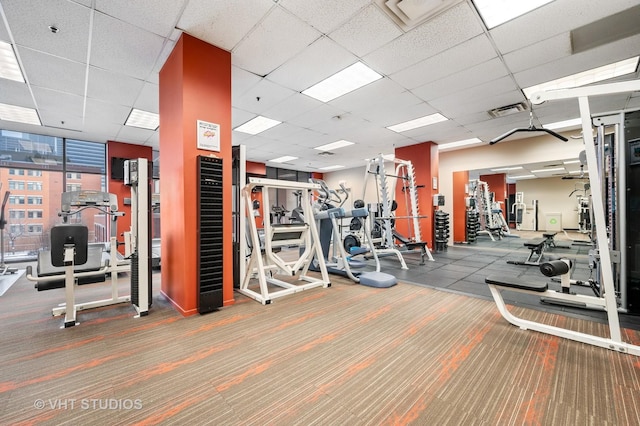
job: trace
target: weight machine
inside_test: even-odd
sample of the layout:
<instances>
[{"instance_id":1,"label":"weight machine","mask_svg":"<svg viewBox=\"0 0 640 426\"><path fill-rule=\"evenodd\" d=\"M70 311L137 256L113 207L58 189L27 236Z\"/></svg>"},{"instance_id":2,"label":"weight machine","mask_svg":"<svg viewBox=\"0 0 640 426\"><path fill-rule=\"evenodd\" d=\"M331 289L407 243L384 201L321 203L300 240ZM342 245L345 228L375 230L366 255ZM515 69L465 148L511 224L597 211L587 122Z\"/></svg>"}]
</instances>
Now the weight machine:
<instances>
[{"instance_id":1,"label":"weight machine","mask_svg":"<svg viewBox=\"0 0 640 426\"><path fill-rule=\"evenodd\" d=\"M522 225L525 214L528 206L524 202L524 192L515 192L515 201L511 208L511 212L514 216L514 220L516 225L516 230L521 230Z\"/></svg>"},{"instance_id":2,"label":"weight machine","mask_svg":"<svg viewBox=\"0 0 640 426\"><path fill-rule=\"evenodd\" d=\"M54 316L65 315L64 329L76 325L77 311L123 303L132 302L136 311L135 318L147 315L151 304L151 286L149 240L148 236L150 207L148 187L148 163L146 159L138 159L125 161L125 184L131 186L132 202L132 228L125 239L132 247L125 250L129 254L128 259L121 259L117 249L117 219L125 214L118 210L117 195L109 193L89 190L65 192L61 194L61 210L59 214L64 222L51 228L51 251L41 250L38 257L37 274L33 275L32 266L27 266L27 279L36 282L36 289L40 291L65 287L65 303L51 310ZM109 260L102 261L103 243L93 245L88 243L88 228L84 225L69 223L69 219L88 209L97 209L110 219ZM75 303L76 285L105 281L105 274L111 274L111 298L85 303ZM130 295L119 296L118 273L130 272Z\"/></svg>"},{"instance_id":3,"label":"weight machine","mask_svg":"<svg viewBox=\"0 0 640 426\"><path fill-rule=\"evenodd\" d=\"M605 117L594 119L598 127L595 142L592 137L592 117L589 104L589 97L612 94L640 91L640 80L534 93L531 99L535 104L553 100L578 98L586 157L589 173L596 241L596 248L593 253L598 259L599 296L588 296L551 292L543 285L507 279L487 277L487 282L503 317L513 324L525 329L529 329L621 352L640 356L640 346L623 341L619 321L619 308L626 309L629 301L628 283L626 273L627 250L618 247L626 248L627 240L621 223L622 215L627 212L626 197L618 195L622 188L626 190L626 173L618 173L615 167L617 163L612 156L608 161L605 152L612 154L619 153L619 157L624 158L625 153L633 155L633 145L628 147L623 144L625 134L619 131L620 118L615 122ZM522 292L542 295L549 299L566 301L567 303L599 306L606 312L609 337L602 337L521 319L508 312L499 293L499 287ZM617 137L606 146L604 128L607 124L615 126ZM639 297L638 293L633 293L634 298Z\"/></svg>"},{"instance_id":4,"label":"weight machine","mask_svg":"<svg viewBox=\"0 0 640 426\"><path fill-rule=\"evenodd\" d=\"M246 216L249 227L248 239L252 248L243 278L237 291L263 304L270 304L273 299L316 287L330 287L330 283L311 206L310 193L321 188L317 184L258 178L249 178L249 183L243 188L242 193L246 206ZM302 223L282 224L273 224L268 221L264 221L264 257L261 251L261 241L254 218L255 212L251 197L252 191L261 187L264 205L269 205L269 188L301 190ZM292 245L305 246L295 261L286 261L276 254L275 249ZM307 274L315 257L322 278L317 278ZM249 288L250 281L255 276L259 281L259 292ZM307 283L299 285L284 280L284 277L294 277ZM272 291L268 285L280 287L282 290ZM276 278L276 275L282 275L283 279Z\"/></svg>"}]
</instances>

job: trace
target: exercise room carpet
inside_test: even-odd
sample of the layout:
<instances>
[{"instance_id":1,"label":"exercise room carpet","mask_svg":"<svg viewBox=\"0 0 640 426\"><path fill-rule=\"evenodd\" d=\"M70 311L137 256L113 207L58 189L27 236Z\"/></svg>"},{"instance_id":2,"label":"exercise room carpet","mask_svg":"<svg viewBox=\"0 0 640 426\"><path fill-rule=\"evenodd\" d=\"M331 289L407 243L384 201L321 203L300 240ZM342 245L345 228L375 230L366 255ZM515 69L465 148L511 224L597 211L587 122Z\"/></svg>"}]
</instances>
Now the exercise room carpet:
<instances>
[{"instance_id":1,"label":"exercise room carpet","mask_svg":"<svg viewBox=\"0 0 640 426\"><path fill-rule=\"evenodd\" d=\"M426 425L556 425L579 424L604 425L640 425L640 358L519 329L504 321L491 301L402 283L389 289L371 289L332 276L333 287L313 289L278 299L266 306L236 294L236 304L214 313L183 318L157 295L149 317L133 319L130 305L79 312L80 326L60 330L61 318L51 316L50 308L63 300L63 289L37 293L26 279L20 280L1 298L0 425L78 424L353 425L409 424ZM605 332L604 325L518 307L518 313L529 318L600 334ZM78 291L81 298L108 294L108 285L83 285ZM640 344L640 332L626 330L627 340ZM155 275L156 296L159 277Z\"/></svg>"}]
</instances>

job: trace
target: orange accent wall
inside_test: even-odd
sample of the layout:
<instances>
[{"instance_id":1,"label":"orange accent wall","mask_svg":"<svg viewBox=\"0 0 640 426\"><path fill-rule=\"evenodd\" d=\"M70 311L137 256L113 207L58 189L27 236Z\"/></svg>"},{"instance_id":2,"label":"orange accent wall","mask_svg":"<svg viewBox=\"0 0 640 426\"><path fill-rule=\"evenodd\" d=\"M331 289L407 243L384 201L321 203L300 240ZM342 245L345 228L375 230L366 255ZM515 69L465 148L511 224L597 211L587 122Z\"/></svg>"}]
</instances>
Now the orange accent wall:
<instances>
[{"instance_id":1,"label":"orange accent wall","mask_svg":"<svg viewBox=\"0 0 640 426\"><path fill-rule=\"evenodd\" d=\"M180 313L186 316L196 314L198 285L197 280L198 229L197 220L197 155L214 155L223 159L223 268L223 293L224 305L233 304L232 208L231 105L231 53L183 33L160 72L160 122L161 202L161 208L162 292ZM220 152L205 151L197 148L197 119L220 124Z\"/></svg>"},{"instance_id":2,"label":"orange accent wall","mask_svg":"<svg viewBox=\"0 0 640 426\"><path fill-rule=\"evenodd\" d=\"M414 169L416 185L423 186L417 189L419 215L428 217L419 220L422 239L430 248L434 248L433 235L433 219L435 210L433 206L433 195L439 192L432 187L433 180L438 178L438 156L437 145L432 142L425 142L419 144L395 149L395 156L400 159L411 161ZM405 201L405 194L402 190L404 182L398 178L396 185L395 198L398 205L395 216L407 216L411 214ZM396 219L396 231L406 236L414 236L408 221L404 219ZM395 174L395 170L389 170L388 174Z\"/></svg>"},{"instance_id":3,"label":"orange accent wall","mask_svg":"<svg viewBox=\"0 0 640 426\"><path fill-rule=\"evenodd\" d=\"M107 168L107 183L108 192L115 194L118 200L118 207L120 211L124 211L125 215L117 219L117 231L118 241L123 241L122 235L125 231L129 231L131 226L131 206L124 204L124 198L131 198L131 187L124 185L124 181L116 180L111 179L111 158L115 157L128 159L145 158L151 163L152 161L152 148L148 146L144 146L112 141L108 141L106 146ZM117 248L122 253L124 253L124 247Z\"/></svg>"},{"instance_id":4,"label":"orange accent wall","mask_svg":"<svg viewBox=\"0 0 640 426\"><path fill-rule=\"evenodd\" d=\"M466 242L466 212L467 208L465 199L468 195L466 191L469 180L469 171L460 171L458 172L453 172L453 198L452 202L453 210L452 220L453 226L453 242Z\"/></svg>"},{"instance_id":5,"label":"orange accent wall","mask_svg":"<svg viewBox=\"0 0 640 426\"><path fill-rule=\"evenodd\" d=\"M501 174L481 175L479 177L480 180L486 182L488 185L489 191L495 193L494 201L503 203L501 205L503 212L506 208L505 199L507 195L507 189L506 174L500 173Z\"/></svg>"}]
</instances>

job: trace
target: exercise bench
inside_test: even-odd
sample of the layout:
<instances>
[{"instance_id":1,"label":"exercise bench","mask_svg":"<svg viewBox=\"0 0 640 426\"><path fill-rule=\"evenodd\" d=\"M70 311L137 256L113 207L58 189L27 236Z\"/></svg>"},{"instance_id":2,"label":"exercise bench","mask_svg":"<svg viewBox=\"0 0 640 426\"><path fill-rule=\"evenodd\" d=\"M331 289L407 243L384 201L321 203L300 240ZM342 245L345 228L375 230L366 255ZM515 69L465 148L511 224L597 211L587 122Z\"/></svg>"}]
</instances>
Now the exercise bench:
<instances>
[{"instance_id":1,"label":"exercise bench","mask_svg":"<svg viewBox=\"0 0 640 426\"><path fill-rule=\"evenodd\" d=\"M556 247L554 238L557 233L543 233L542 237L529 240L524 242L524 246L530 250L529 255L525 261L516 261L510 260L506 263L517 265L534 266L540 266L545 250L551 247Z\"/></svg>"},{"instance_id":2,"label":"exercise bench","mask_svg":"<svg viewBox=\"0 0 640 426\"><path fill-rule=\"evenodd\" d=\"M485 282L488 286L500 313L508 322L519 327L523 330L528 329L620 352L640 356L640 346L622 341L618 315L617 304L614 293L601 297L573 294L569 291L570 281L571 261L563 259L542 263L539 270L547 277L561 276L561 291L550 290L547 283L524 281L517 277L489 276L485 278ZM537 295L550 299L576 305L581 304L600 307L606 311L610 337L603 337L528 320L516 316L508 310L502 295L502 290L507 290Z\"/></svg>"}]
</instances>

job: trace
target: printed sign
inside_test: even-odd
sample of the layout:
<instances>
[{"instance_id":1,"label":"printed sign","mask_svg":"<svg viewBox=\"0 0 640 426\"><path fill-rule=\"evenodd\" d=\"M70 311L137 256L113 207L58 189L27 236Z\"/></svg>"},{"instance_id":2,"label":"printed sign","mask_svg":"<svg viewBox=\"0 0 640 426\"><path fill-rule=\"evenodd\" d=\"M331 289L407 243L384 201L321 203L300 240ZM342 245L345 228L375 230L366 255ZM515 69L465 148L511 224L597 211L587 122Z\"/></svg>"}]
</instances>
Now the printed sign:
<instances>
[{"instance_id":1,"label":"printed sign","mask_svg":"<svg viewBox=\"0 0 640 426\"><path fill-rule=\"evenodd\" d=\"M200 149L219 152L220 150L220 125L215 123L205 122L206 121L197 120L197 148Z\"/></svg>"}]
</instances>

